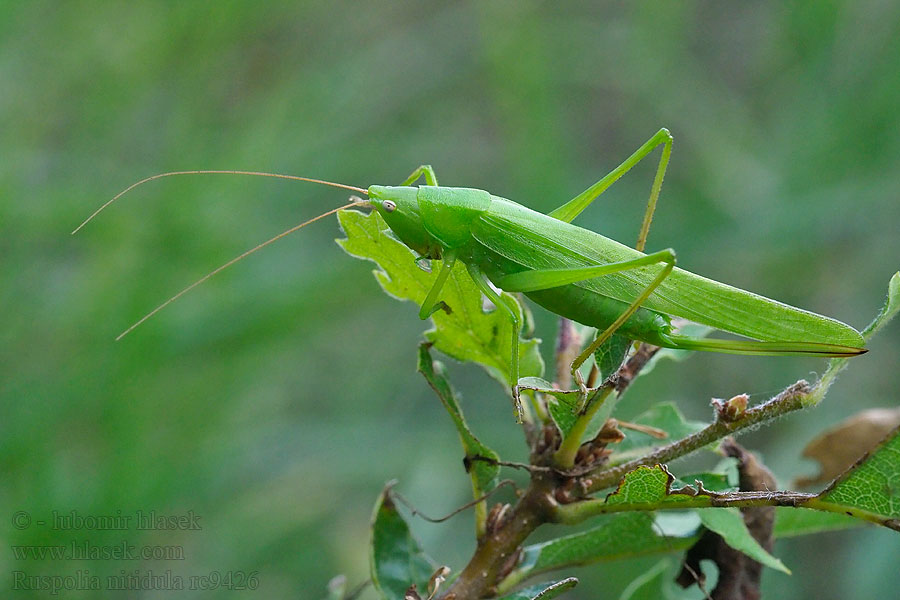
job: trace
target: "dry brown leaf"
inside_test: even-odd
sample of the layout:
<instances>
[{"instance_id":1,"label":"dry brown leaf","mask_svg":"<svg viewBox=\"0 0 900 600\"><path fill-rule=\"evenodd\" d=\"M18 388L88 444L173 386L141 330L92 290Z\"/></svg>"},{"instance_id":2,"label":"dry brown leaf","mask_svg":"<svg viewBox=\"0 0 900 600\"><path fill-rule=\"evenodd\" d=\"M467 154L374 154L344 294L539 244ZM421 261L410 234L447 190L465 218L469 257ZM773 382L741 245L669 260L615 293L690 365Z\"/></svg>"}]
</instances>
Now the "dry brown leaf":
<instances>
[{"instance_id":1,"label":"dry brown leaf","mask_svg":"<svg viewBox=\"0 0 900 600\"><path fill-rule=\"evenodd\" d=\"M852 466L858 459L873 448L892 430L900 424L900 408L865 410L845 420L833 428L826 431L810 442L802 452L803 456L818 461L822 467L819 476L809 478L798 478L794 484L799 487L828 483Z\"/></svg>"}]
</instances>

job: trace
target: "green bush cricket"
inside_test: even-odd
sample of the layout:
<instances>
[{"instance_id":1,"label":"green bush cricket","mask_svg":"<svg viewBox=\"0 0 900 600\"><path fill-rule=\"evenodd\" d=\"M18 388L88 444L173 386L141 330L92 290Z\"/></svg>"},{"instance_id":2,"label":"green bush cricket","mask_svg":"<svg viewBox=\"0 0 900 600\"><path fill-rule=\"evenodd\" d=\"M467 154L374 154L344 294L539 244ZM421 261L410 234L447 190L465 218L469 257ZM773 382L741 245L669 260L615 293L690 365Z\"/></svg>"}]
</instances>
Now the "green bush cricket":
<instances>
[{"instance_id":1,"label":"green bush cricket","mask_svg":"<svg viewBox=\"0 0 900 600\"><path fill-rule=\"evenodd\" d=\"M662 128L618 167L570 201L546 215L483 190L440 186L431 166L421 166L398 186L371 186L367 189L303 177L242 171L191 171L160 174L135 183L94 212L77 230L126 192L148 181L174 175L216 173L260 175L319 183L353 191L368 196L302 223L231 260L160 305L122 334L122 336L189 290L249 254L317 220L353 205L377 210L395 235L422 259L441 259L441 269L418 314L422 320L444 307L440 293L456 260L463 263L479 290L512 320L511 369L512 394L517 416L521 418L518 382L519 315L496 290L521 292L546 310L597 329L598 335L572 362L571 371L583 398L588 392L579 369L612 334L661 347L738 354L846 357L866 352L861 334L844 323L696 275L676 267L676 254L671 248L645 255L643 251L671 152L672 136ZM635 249L570 223L613 183L661 144L662 152ZM672 328L671 317L678 317L748 338L742 340L699 338L678 335ZM413 185L423 176L426 185Z\"/></svg>"}]
</instances>

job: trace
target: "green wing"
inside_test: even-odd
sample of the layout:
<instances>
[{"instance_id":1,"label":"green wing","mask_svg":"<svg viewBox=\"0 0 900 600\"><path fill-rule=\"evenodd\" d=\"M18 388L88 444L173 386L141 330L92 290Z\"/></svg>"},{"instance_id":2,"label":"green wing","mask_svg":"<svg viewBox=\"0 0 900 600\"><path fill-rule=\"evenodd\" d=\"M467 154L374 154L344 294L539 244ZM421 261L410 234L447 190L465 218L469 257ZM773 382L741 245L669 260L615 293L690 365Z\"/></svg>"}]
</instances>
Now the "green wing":
<instances>
[{"instance_id":1,"label":"green wing","mask_svg":"<svg viewBox=\"0 0 900 600\"><path fill-rule=\"evenodd\" d=\"M857 347L864 347L864 341L859 332L844 323L693 274L677 267L643 305L647 308L762 341L797 341ZM594 232L552 218L502 198L492 197L491 208L472 224L472 235L479 244L528 269L547 269L591 265L628 260L643 256L640 252ZM632 302L663 268L655 265L573 284L625 302Z\"/></svg>"}]
</instances>

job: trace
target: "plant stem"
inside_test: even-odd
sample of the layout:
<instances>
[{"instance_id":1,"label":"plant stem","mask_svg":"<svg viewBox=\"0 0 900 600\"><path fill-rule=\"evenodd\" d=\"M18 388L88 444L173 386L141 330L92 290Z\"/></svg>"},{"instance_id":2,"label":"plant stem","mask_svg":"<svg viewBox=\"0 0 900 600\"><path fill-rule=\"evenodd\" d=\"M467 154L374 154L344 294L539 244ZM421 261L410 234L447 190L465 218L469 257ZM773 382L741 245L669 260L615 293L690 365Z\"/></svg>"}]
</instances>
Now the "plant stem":
<instances>
[{"instance_id":1,"label":"plant stem","mask_svg":"<svg viewBox=\"0 0 900 600\"><path fill-rule=\"evenodd\" d=\"M645 456L590 476L592 482L588 489L588 494L617 485L625 474L639 467L665 463L693 452L721 438L804 407L809 396L815 393L816 388L811 388L805 380L799 380L765 403L748 409L734 421L726 421L720 418L702 430L663 447Z\"/></svg>"},{"instance_id":2,"label":"plant stem","mask_svg":"<svg viewBox=\"0 0 900 600\"><path fill-rule=\"evenodd\" d=\"M767 492L735 492L710 495L699 495L674 502L663 501L658 503L643 502L637 503L618 503L608 504L605 499L591 499L568 505L558 506L554 512L559 523L568 524L576 524L597 515L619 512L661 510L681 510L691 508L706 508L778 506L799 507L814 499L816 495L789 491Z\"/></svg>"},{"instance_id":3,"label":"plant stem","mask_svg":"<svg viewBox=\"0 0 900 600\"><path fill-rule=\"evenodd\" d=\"M571 469L574 465L575 457L581 444L581 439L596 413L603 405L614 389L612 385L605 385L603 389L598 390L595 397L585 412L579 416L566 437L562 441L554 456L554 464L561 469Z\"/></svg>"},{"instance_id":4,"label":"plant stem","mask_svg":"<svg viewBox=\"0 0 900 600\"><path fill-rule=\"evenodd\" d=\"M611 393L615 391L618 397L622 396L630 384L660 348L647 344L641 344L636 351L619 369L614 376L608 379L596 394L586 412L580 415L575 424L563 440L554 456L554 465L563 470L571 469L574 465L574 460L581 443L581 438L597 412L603 405Z\"/></svg>"},{"instance_id":5,"label":"plant stem","mask_svg":"<svg viewBox=\"0 0 900 600\"><path fill-rule=\"evenodd\" d=\"M479 539L476 551L457 579L441 598L458 600L482 598L494 592L493 588L502 577L504 567L510 567L516 553L527 537L540 525L548 522L555 503L550 494L554 486L554 480L542 476L533 476L531 484L512 512L509 519L484 535Z\"/></svg>"}]
</instances>

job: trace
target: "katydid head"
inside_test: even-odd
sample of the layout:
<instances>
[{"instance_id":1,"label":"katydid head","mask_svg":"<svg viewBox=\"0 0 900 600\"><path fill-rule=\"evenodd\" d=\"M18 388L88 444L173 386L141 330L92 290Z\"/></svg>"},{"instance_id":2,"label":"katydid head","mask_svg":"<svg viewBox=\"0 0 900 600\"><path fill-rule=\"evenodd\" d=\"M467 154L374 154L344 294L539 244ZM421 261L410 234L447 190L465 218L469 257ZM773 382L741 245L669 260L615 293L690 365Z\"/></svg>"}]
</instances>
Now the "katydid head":
<instances>
[{"instance_id":1,"label":"katydid head","mask_svg":"<svg viewBox=\"0 0 900 600\"><path fill-rule=\"evenodd\" d=\"M391 229L401 241L421 256L435 259L440 258L442 247L438 240L428 233L422 220L417 196L419 188L404 186L371 186L368 190L369 204L380 214Z\"/></svg>"}]
</instances>

